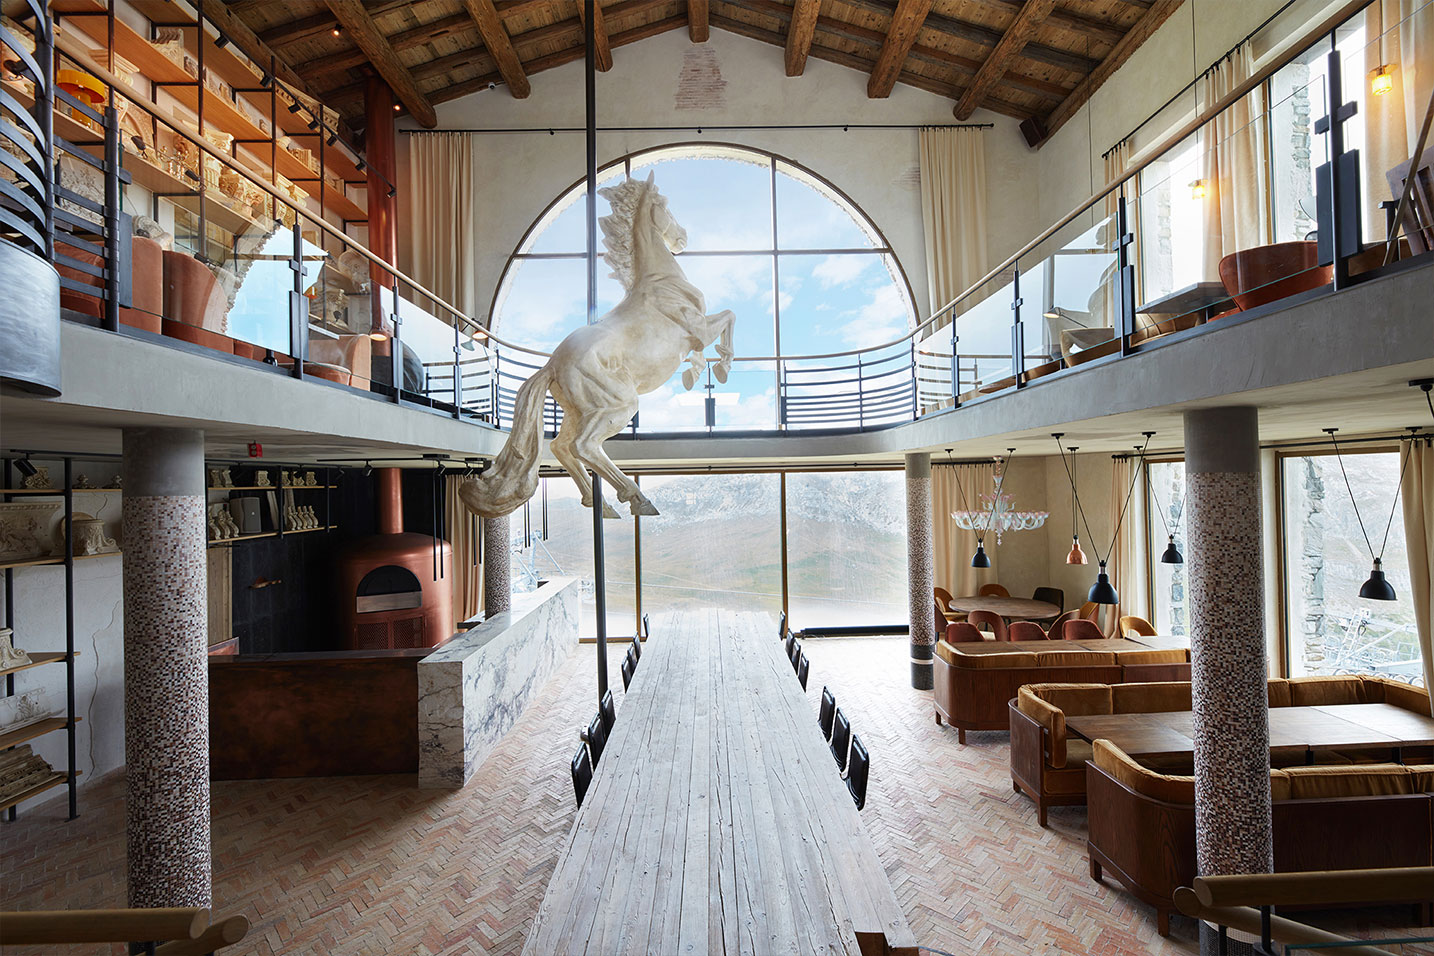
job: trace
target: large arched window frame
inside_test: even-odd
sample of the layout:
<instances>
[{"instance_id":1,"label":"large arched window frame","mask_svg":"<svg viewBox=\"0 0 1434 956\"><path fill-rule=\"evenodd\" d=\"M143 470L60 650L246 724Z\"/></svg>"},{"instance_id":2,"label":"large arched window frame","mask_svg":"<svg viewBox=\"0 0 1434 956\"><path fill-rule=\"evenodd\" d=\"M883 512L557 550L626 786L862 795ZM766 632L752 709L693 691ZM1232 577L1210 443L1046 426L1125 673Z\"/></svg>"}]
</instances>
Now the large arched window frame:
<instances>
[{"instance_id":1,"label":"large arched window frame","mask_svg":"<svg viewBox=\"0 0 1434 956\"><path fill-rule=\"evenodd\" d=\"M910 284L883 232L843 191L815 173L780 155L736 145L699 142L668 145L627 155L600 169L599 189L627 176L644 177L653 170L676 218L688 231L690 246L679 256L684 269L706 296L709 312L731 307L738 315L735 346L739 357L762 358L842 351L874 345L899 337L917 321ZM553 200L528 229L504 268L490 309L494 331L512 341L547 351L585 319L585 182L578 181ZM778 362L739 361L725 386L710 381L687 393L676 378L642 400L638 417L643 430L768 429L778 426L782 371ZM600 262L598 311L601 315L619 301L622 291ZM606 213L606 202L599 199L599 216Z\"/></svg>"}]
</instances>

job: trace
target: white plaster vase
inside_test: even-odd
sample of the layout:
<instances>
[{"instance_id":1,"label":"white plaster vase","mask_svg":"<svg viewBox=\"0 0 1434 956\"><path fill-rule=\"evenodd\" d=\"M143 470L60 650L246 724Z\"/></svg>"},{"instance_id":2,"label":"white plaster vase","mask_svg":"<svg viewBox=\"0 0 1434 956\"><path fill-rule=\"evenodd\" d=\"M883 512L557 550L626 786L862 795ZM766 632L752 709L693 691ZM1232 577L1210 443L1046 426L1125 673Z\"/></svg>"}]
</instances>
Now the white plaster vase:
<instances>
[{"instance_id":1,"label":"white plaster vase","mask_svg":"<svg viewBox=\"0 0 1434 956\"><path fill-rule=\"evenodd\" d=\"M82 512L75 512L73 516L74 529L73 546L73 554L77 556L115 552L119 550L116 541L105 534L105 525L104 520ZM65 521L62 517L54 533L54 547L56 555L63 555L65 546Z\"/></svg>"}]
</instances>

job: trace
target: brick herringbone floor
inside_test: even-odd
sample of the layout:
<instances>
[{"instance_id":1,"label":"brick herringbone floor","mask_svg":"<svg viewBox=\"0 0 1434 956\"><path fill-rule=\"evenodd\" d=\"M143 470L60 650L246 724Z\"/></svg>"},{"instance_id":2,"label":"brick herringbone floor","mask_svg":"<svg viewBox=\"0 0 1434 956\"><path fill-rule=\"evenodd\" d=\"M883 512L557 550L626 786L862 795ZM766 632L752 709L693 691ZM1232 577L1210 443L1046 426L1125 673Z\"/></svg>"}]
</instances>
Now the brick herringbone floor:
<instances>
[{"instance_id":1,"label":"brick herringbone floor","mask_svg":"<svg viewBox=\"0 0 1434 956\"><path fill-rule=\"evenodd\" d=\"M409 776L215 783L213 793L214 895L218 914L245 913L254 928L234 954L415 954L518 953L537 909L574 813L566 762L593 707L593 650L586 646L573 655L462 792L419 791ZM1038 828L1031 803L1011 791L1005 734L972 734L966 747L933 721L929 693L910 690L904 638L809 641L813 719L822 684L829 684L873 756L870 789L862 816L921 945L950 954L1162 954L1195 952L1193 923L1176 917L1170 940L1157 937L1152 911L1112 886L1097 886L1087 876L1083 808L1052 808L1049 830ZM80 820L65 823L61 799L0 828L0 907L20 910L124 905L123 780L116 774L82 792Z\"/></svg>"}]
</instances>

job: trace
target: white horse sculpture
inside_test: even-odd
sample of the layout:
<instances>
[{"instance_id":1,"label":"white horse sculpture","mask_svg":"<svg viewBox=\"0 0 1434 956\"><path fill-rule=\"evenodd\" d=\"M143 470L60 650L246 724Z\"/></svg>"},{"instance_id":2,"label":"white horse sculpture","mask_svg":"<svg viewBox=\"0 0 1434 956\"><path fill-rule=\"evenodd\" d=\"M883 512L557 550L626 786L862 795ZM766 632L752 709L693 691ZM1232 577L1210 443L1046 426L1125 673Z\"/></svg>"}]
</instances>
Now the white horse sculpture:
<instances>
[{"instance_id":1,"label":"white horse sculpture","mask_svg":"<svg viewBox=\"0 0 1434 956\"><path fill-rule=\"evenodd\" d=\"M598 192L611 203L612 214L600 220L607 251L604 258L626 291L625 298L599 321L573 331L557 346L548 362L519 388L515 402L513 427L505 445L484 475L464 481L458 494L470 510L486 518L510 514L533 496L537 486L544 397L549 392L565 412L561 428L551 443L551 451L580 488L584 507L594 504L589 468L615 487L634 515L659 514L648 498L607 456L601 443L621 430L638 410L638 395L653 391L668 380L685 359L683 386L691 390L706 364L705 347L717 343L713 375L724 383L733 358L733 312L706 315L704 295L686 278L674 255L686 246L687 232L673 219L650 174L646 181L630 179ZM604 500L604 517L618 517Z\"/></svg>"}]
</instances>

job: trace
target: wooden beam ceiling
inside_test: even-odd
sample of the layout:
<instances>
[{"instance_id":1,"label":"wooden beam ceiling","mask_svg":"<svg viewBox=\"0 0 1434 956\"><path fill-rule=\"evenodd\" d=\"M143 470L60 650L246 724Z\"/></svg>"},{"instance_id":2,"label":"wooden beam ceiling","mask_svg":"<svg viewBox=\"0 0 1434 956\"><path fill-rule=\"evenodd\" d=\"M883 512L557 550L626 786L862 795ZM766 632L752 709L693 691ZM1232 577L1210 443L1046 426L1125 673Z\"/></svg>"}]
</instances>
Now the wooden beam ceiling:
<instances>
[{"instance_id":1,"label":"wooden beam ceiling","mask_svg":"<svg viewBox=\"0 0 1434 956\"><path fill-rule=\"evenodd\" d=\"M1100 41L1112 44L1117 43L1124 35L1124 29L1118 25L1067 9L1055 8L1047 15L1047 21L1054 26L1084 34ZM1022 8L1024 0L970 0L987 8L1013 13L1018 13Z\"/></svg>"},{"instance_id":2,"label":"wooden beam ceiling","mask_svg":"<svg viewBox=\"0 0 1434 956\"><path fill-rule=\"evenodd\" d=\"M709 0L687 0L687 16L689 36L690 40L695 43L702 43L707 41L709 37L709 25L710 19Z\"/></svg>"},{"instance_id":3,"label":"wooden beam ceiling","mask_svg":"<svg viewBox=\"0 0 1434 956\"><path fill-rule=\"evenodd\" d=\"M340 24L331 13L319 13L266 29L259 34L260 39L276 49L329 32Z\"/></svg>"},{"instance_id":4,"label":"wooden beam ceiling","mask_svg":"<svg viewBox=\"0 0 1434 956\"><path fill-rule=\"evenodd\" d=\"M473 21L464 11L400 33L388 38L390 46L397 52L428 43L441 38L474 29ZM360 66L367 61L362 50L355 46L342 52L314 59L304 64L304 74L312 78Z\"/></svg>"},{"instance_id":5,"label":"wooden beam ceiling","mask_svg":"<svg viewBox=\"0 0 1434 956\"><path fill-rule=\"evenodd\" d=\"M867 90L869 98L884 98L890 95L916 37L931 9L933 0L898 0L895 10L878 58L871 72Z\"/></svg>"},{"instance_id":6,"label":"wooden beam ceiling","mask_svg":"<svg viewBox=\"0 0 1434 956\"><path fill-rule=\"evenodd\" d=\"M602 6L599 0L593 0L594 16L594 45L596 70L603 72L611 70L613 61L608 33ZM580 21L584 19L586 7L585 0L575 0ZM584 28L584 59L586 56L586 32Z\"/></svg>"},{"instance_id":7,"label":"wooden beam ceiling","mask_svg":"<svg viewBox=\"0 0 1434 956\"><path fill-rule=\"evenodd\" d=\"M532 91L522 63L513 47L510 37L492 0L462 0L463 6L475 23L485 45L497 64L500 73L511 94L516 98L526 98Z\"/></svg>"},{"instance_id":8,"label":"wooden beam ceiling","mask_svg":"<svg viewBox=\"0 0 1434 956\"><path fill-rule=\"evenodd\" d=\"M1081 80L1075 88L1043 121L1045 132L1038 146L1044 143L1086 103L1094 93L1135 51L1180 6L1183 0L1155 0L1140 19L1097 67Z\"/></svg>"},{"instance_id":9,"label":"wooden beam ceiling","mask_svg":"<svg viewBox=\"0 0 1434 956\"><path fill-rule=\"evenodd\" d=\"M399 58L367 12L360 0L325 0L337 21L364 53L403 105L420 125L430 129L437 125L437 118L433 106L419 89L412 75Z\"/></svg>"},{"instance_id":10,"label":"wooden beam ceiling","mask_svg":"<svg viewBox=\"0 0 1434 956\"><path fill-rule=\"evenodd\" d=\"M1023 6L977 73L971 85L953 109L955 117L964 121L980 106L985 96L1001 81L1012 61L1022 50L1054 7L1055 0L1026 0Z\"/></svg>"},{"instance_id":11,"label":"wooden beam ceiling","mask_svg":"<svg viewBox=\"0 0 1434 956\"><path fill-rule=\"evenodd\" d=\"M786 75L790 77L801 76L804 72L806 61L814 37L820 10L820 0L796 0L792 9L785 47L785 65Z\"/></svg>"}]
</instances>

